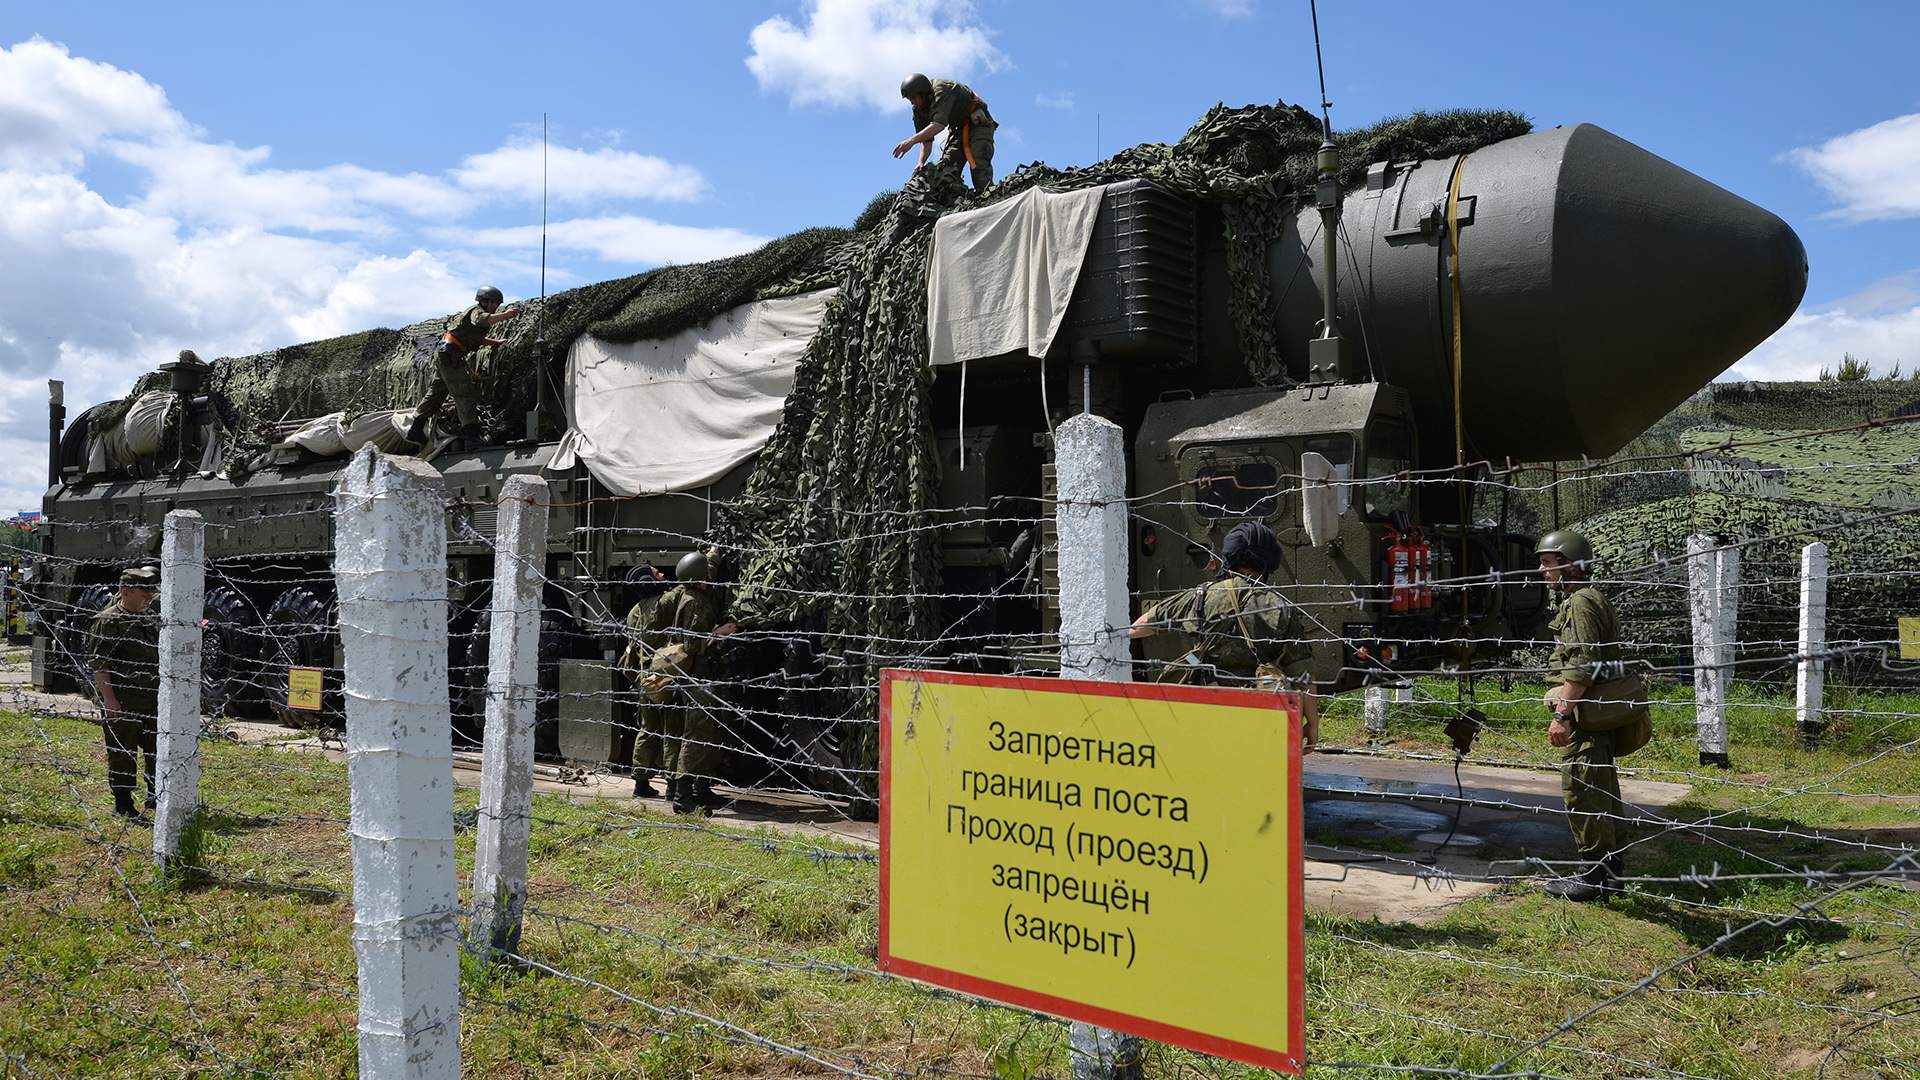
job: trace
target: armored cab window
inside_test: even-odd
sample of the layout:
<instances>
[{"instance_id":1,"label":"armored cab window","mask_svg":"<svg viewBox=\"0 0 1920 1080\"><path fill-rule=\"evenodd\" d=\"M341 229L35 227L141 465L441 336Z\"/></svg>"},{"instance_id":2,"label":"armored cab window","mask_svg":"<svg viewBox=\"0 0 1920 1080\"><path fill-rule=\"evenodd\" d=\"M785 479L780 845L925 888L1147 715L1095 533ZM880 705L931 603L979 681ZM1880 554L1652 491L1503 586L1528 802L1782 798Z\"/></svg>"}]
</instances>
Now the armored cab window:
<instances>
[{"instance_id":1,"label":"armored cab window","mask_svg":"<svg viewBox=\"0 0 1920 1080\"><path fill-rule=\"evenodd\" d=\"M1403 475L1411 467L1410 438L1406 425L1398 420L1379 420L1368 431L1366 453L1366 509L1369 516L1386 517L1398 511L1411 511L1412 485Z\"/></svg>"},{"instance_id":2,"label":"armored cab window","mask_svg":"<svg viewBox=\"0 0 1920 1080\"><path fill-rule=\"evenodd\" d=\"M1209 519L1225 517L1269 518L1279 510L1283 491L1279 470L1273 463L1264 461L1248 461L1206 467L1196 475L1196 508L1200 516Z\"/></svg>"}]
</instances>

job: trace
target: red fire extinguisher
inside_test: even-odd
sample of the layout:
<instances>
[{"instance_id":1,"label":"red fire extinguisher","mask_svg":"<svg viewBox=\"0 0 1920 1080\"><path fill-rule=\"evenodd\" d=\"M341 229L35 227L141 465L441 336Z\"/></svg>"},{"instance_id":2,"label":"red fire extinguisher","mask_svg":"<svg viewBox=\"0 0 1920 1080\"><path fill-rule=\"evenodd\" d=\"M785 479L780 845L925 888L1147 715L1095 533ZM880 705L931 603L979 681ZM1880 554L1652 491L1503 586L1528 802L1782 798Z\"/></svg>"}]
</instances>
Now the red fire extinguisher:
<instances>
[{"instance_id":1,"label":"red fire extinguisher","mask_svg":"<svg viewBox=\"0 0 1920 1080\"><path fill-rule=\"evenodd\" d=\"M1413 603L1415 592L1412 579L1412 559L1413 545L1396 530L1388 529L1387 538L1392 541L1388 551L1388 563L1390 586L1390 611L1397 613L1403 613L1409 610Z\"/></svg>"},{"instance_id":2,"label":"red fire extinguisher","mask_svg":"<svg viewBox=\"0 0 1920 1080\"><path fill-rule=\"evenodd\" d=\"M1432 544L1426 541L1422 532L1417 529L1414 534L1413 567L1414 587L1413 608L1417 610L1430 610L1433 605L1433 587L1434 573Z\"/></svg>"}]
</instances>

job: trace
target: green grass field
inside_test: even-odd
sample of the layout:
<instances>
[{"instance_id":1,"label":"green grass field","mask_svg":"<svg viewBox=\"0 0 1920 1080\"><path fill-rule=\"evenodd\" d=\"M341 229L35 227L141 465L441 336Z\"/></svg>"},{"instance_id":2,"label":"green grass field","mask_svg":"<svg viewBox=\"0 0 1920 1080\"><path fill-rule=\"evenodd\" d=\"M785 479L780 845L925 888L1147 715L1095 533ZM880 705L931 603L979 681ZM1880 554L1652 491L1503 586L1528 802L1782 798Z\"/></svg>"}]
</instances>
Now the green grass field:
<instances>
[{"instance_id":1,"label":"green grass field","mask_svg":"<svg viewBox=\"0 0 1920 1080\"><path fill-rule=\"evenodd\" d=\"M936 993L876 974L876 868L860 849L660 818L625 802L581 804L537 798L530 915L521 953L567 975L465 968L462 1041L466 1075L636 1077L832 1075L826 1063L867 1075L1067 1076L1065 1025L1051 1019ZM344 765L322 758L218 741L206 743L199 873L156 878L147 855L148 832L110 817L97 728L83 722L9 713L0 718L0 1062L0 1073L106 1076L219 1075L353 1076L355 1065L351 883ZM1484 1070L1579 1013L1762 913L1784 913L1826 894L1796 881L1646 886L1605 905L1566 906L1521 883L1464 903L1441 923L1421 927L1308 915L1308 1046L1314 1062ZM1523 1057L1513 1068L1563 1076L1897 1076L1920 1058L1920 894L1880 883L1831 898L1813 914L1752 930ZM1920 698L1848 697L1825 750L1791 750L1790 717L1777 700L1745 695L1734 711L1735 773L1694 781L1689 718L1675 706L1660 709L1660 740L1632 764L1696 786L1678 812L1723 828L1651 841L1633 869L1761 871L1773 865L1886 865L1887 852L1859 844L1914 844L1920 831ZM1549 753L1529 690L1518 686L1495 715L1478 755L1541 762ZM1148 1075L1252 1076L1242 1067L1155 1046ZM1394 717L1394 742L1408 750L1438 747L1440 708ZM1342 700L1329 711L1328 736L1358 742L1358 702ZM460 832L462 880L471 870L472 831ZM455 807L472 808L476 793L460 788Z\"/></svg>"}]
</instances>

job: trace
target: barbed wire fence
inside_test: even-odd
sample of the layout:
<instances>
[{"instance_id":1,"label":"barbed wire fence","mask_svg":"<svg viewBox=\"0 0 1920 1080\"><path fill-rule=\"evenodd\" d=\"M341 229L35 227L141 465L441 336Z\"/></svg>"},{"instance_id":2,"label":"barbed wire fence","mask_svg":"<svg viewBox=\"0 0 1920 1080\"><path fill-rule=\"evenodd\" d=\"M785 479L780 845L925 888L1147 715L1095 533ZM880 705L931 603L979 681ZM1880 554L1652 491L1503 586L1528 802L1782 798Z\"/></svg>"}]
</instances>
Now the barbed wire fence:
<instances>
[{"instance_id":1,"label":"barbed wire fence","mask_svg":"<svg viewBox=\"0 0 1920 1080\"><path fill-rule=\"evenodd\" d=\"M1116 649L1127 619L1086 629L1040 614L1009 627L988 617L997 607L1045 607L1068 562L1045 523L985 505L930 516L873 515L871 534L927 536L992 525L1037 531L1021 562L989 585L866 599L935 606L938 632L916 639L861 638L813 627L798 658L791 628L680 628L731 659L680 677L674 694L719 765L704 775L732 804L712 815L676 816L658 799L632 799L631 742L643 707L620 593L528 534L556 499L526 484L479 508L386 459L305 514L342 515L335 548L209 560L185 517L168 521L155 827L104 812L98 734L85 701L13 689L4 760L26 783L0 802L15 851L72 841L72 853L12 859L0 889L22 922L112 936L139 990L65 968L14 939L0 957L7 988L89 1025L128 1062L153 1054L218 1074L303 1075L298 1048L372 1075L485 1073L506 1030L542 1041L531 1057L558 1068L594 1053L629 1053L670 1074L723 1058L736 1069L877 1076L1055 1075L1089 1066L1065 1022L896 978L875 964L874 764L848 748L874 746L876 671L893 666L1056 674L1063 653L1100 654L1140 681L1162 677L1169 661ZM1557 799L1525 784L1558 768L1538 695L1542 637L1384 618L1355 638L1342 614L1391 601L1385 590L1282 584L1301 639L1362 672L1307 780L1321 800L1410 807L1468 834L1497 819L1539 825L1519 848L1479 858L1444 839L1397 845L1343 826L1309 832L1310 877L1389 876L1407 891L1456 898L1462 914L1432 930L1315 911L1308 920L1308 1072L1463 1076L1901 1075L1920 1053L1919 787L1920 711L1898 632L1914 572L1888 533L1911 520L1907 508L1883 505L1716 532L1726 517L1675 514L1616 544L1601 520L1601 586L1620 600L1627 651L1655 685L1656 750L1622 765L1630 806L1617 816L1635 861L1610 909L1675 934L1606 964L1590 931L1561 925L1562 951L1537 954L1487 928L1464 897L1529 904L1530 884L1571 870ZM1468 487L1476 521L1560 494L1701 482L1691 459L1606 462L1556 471L1501 468L1352 480L1352 491ZM83 634L121 564L53 553L34 566L62 589L21 593L47 645L37 663L64 667L87 692ZM269 913L330 912L330 962L274 964L191 909L225 896ZM1143 525L1206 555L1229 508L1186 486L1100 502L1130 548ZM1461 591L1517 581L1525 566L1463 564L1435 534L1431 608L1457 610ZM640 554L728 546L728 536L631 527L609 512L587 535ZM31 1077L89 1071L18 1028L8 1031L0 1071ZM448 541L480 545L496 569L478 604L448 602ZM1890 453L1872 465L1797 465L1764 478L1776 486L1849 472L1902 484L1916 462ZM247 1038L232 1017L267 1016L292 997L318 1017L296 1041ZM1333 790L1314 775L1375 762L1422 770L1423 781ZM1235 1064L1154 1046L1151 1075L1240 1076ZM1705 1053L1679 1036L1633 1037L1701 1021L1748 1026ZM1288 511L1306 480L1284 475L1237 510ZM1468 708L1481 718L1472 750L1450 752L1438 728ZM304 729L220 719L248 702ZM346 519L384 515L391 535L355 540ZM267 533L273 516L238 517L199 528ZM1820 580L1816 544L1828 555L1826 618L1809 620ZM1771 1024L1804 1043L1789 1059L1761 1060L1783 1042ZM1639 783L1684 789L1667 803L1637 798ZM1174 590L1135 584L1133 613ZM1767 957L1798 965L1792 981L1769 976ZM317 673L316 700L290 669Z\"/></svg>"}]
</instances>

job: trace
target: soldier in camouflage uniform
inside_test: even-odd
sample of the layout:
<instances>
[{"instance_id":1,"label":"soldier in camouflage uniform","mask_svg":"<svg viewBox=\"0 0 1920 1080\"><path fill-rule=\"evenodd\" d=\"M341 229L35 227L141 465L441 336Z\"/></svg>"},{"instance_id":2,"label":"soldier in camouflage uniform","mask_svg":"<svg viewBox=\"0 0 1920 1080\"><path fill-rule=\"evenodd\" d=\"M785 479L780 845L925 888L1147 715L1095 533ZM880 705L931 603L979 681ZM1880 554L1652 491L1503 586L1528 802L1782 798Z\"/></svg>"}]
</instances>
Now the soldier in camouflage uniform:
<instances>
[{"instance_id":1,"label":"soldier in camouflage uniform","mask_svg":"<svg viewBox=\"0 0 1920 1080\"><path fill-rule=\"evenodd\" d=\"M648 671L658 643L650 630L664 596L671 583L658 568L649 564L637 567L630 577L638 595L626 618L627 648L622 659L622 668L637 686ZM633 745L631 760L635 797L653 797L651 777L663 768L663 738L669 734L678 739L679 731L669 731L668 723L678 719L677 712L665 705L648 700L643 693L636 707L638 732Z\"/></svg>"},{"instance_id":2,"label":"soldier in camouflage uniform","mask_svg":"<svg viewBox=\"0 0 1920 1080\"><path fill-rule=\"evenodd\" d=\"M88 663L102 708L108 782L113 795L115 815L136 820L142 816L132 800L142 751L146 754L146 809L155 807L155 763L157 736L157 698L159 687L159 613L153 602L160 575L155 568L142 565L121 572L119 596L93 618L88 638Z\"/></svg>"},{"instance_id":3,"label":"soldier in camouflage uniform","mask_svg":"<svg viewBox=\"0 0 1920 1080\"><path fill-rule=\"evenodd\" d=\"M1266 577L1279 566L1279 544L1271 528L1260 522L1242 522L1230 531L1223 545L1221 561L1227 569L1220 577L1157 602L1140 615L1130 630L1130 637L1145 638L1164 628L1181 634L1191 648L1169 676L1182 682L1257 685L1262 668L1280 671L1288 683L1300 689L1306 746L1317 742L1319 712L1308 679L1309 654L1298 610L1276 591L1265 586Z\"/></svg>"},{"instance_id":4,"label":"soldier in camouflage uniform","mask_svg":"<svg viewBox=\"0 0 1920 1080\"><path fill-rule=\"evenodd\" d=\"M427 425L450 393L454 400L463 439L474 440L481 436L478 412L479 393L468 367L471 358L481 347L503 345L503 339L488 337L488 329L518 316L518 308L499 310L504 294L490 284L477 290L475 304L451 320L435 355L435 372L427 395L415 409L415 416L407 435L408 441L417 444L422 442Z\"/></svg>"},{"instance_id":5,"label":"soldier in camouflage uniform","mask_svg":"<svg viewBox=\"0 0 1920 1080\"><path fill-rule=\"evenodd\" d=\"M736 625L726 619L724 592L712 579L711 555L695 551L681 558L676 568L676 584L658 601L648 634L661 650L677 644L686 650L686 660L676 676L673 704L665 707L670 714L664 725L661 769L669 778L669 796L675 813L690 814L716 806L723 802L711 790L712 779L723 763L722 726L714 711L721 706L711 684L720 672L719 639L735 633Z\"/></svg>"},{"instance_id":6,"label":"soldier in camouflage uniform","mask_svg":"<svg viewBox=\"0 0 1920 1080\"><path fill-rule=\"evenodd\" d=\"M914 135L894 146L893 157L900 158L916 145L920 146L916 173L928 163L933 142L944 130L948 135L938 166L957 172L963 160L969 167L974 192L981 193L992 184L995 121L984 104L967 85L947 80L933 80L918 72L902 82L901 95L911 103Z\"/></svg>"},{"instance_id":7,"label":"soldier in camouflage uniform","mask_svg":"<svg viewBox=\"0 0 1920 1080\"><path fill-rule=\"evenodd\" d=\"M1622 675L1618 614L1600 590L1587 582L1594 555L1589 541L1576 531L1560 530L1543 537L1536 550L1541 571L1560 602L1550 627L1557 641L1548 664L1550 681L1558 682L1544 697L1553 718L1549 730L1550 744L1563 749L1561 774L1568 820L1579 855L1586 864L1578 875L1557 879L1546 886L1547 895L1578 901L1596 900L1617 891L1621 864L1616 827L1623 809L1614 752L1615 732L1581 730L1575 723L1575 705L1595 685Z\"/></svg>"}]
</instances>

